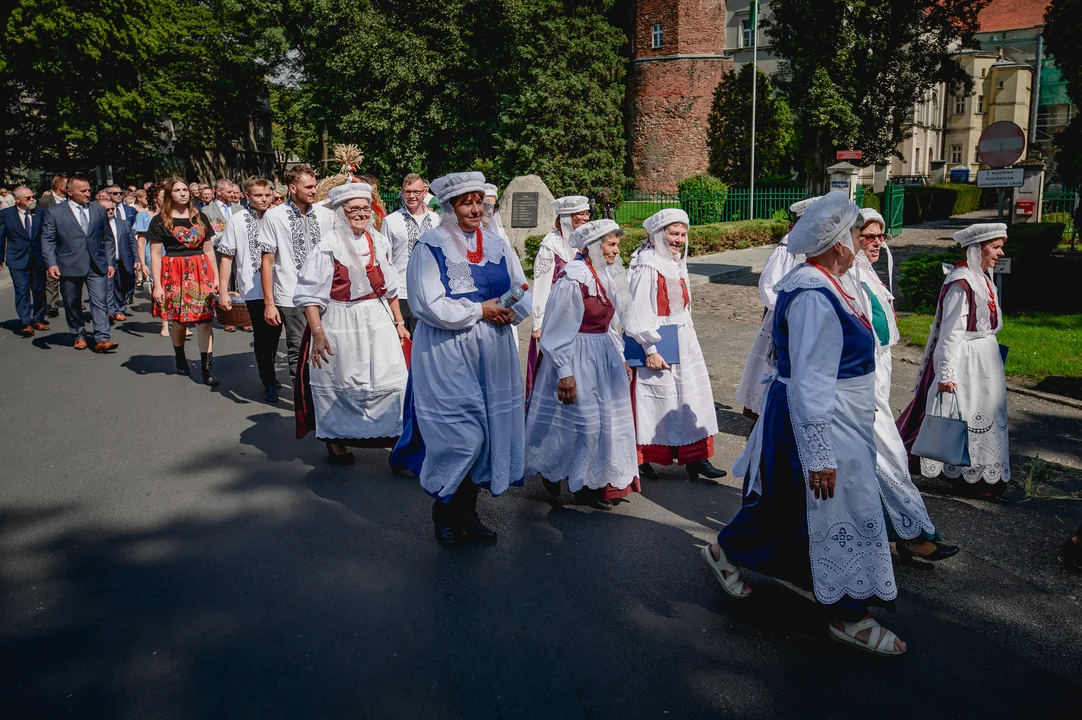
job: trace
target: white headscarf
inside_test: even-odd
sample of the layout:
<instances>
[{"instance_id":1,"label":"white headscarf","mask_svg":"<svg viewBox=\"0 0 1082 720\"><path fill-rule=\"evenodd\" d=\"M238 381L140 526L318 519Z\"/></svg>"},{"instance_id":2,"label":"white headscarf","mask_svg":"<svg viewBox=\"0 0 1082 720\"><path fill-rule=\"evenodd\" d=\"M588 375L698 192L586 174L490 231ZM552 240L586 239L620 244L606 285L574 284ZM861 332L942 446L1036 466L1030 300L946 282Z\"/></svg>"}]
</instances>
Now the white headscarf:
<instances>
[{"instance_id":1,"label":"white headscarf","mask_svg":"<svg viewBox=\"0 0 1082 720\"><path fill-rule=\"evenodd\" d=\"M852 247L850 232L859 222L859 210L853 201L849 199L848 194L841 191L832 191L822 197L808 208L789 232L787 249L790 254L812 257L822 254L839 242Z\"/></svg>"},{"instance_id":2,"label":"white headscarf","mask_svg":"<svg viewBox=\"0 0 1082 720\"><path fill-rule=\"evenodd\" d=\"M619 253L612 265L608 264L601 249L601 241L613 233L619 233L622 238L624 231L615 221L608 219L601 219L585 223L570 234L569 242L583 257L588 259L601 280L605 285L605 292L614 304L621 322L629 303L628 282ZM592 290L592 282L579 278L575 278L585 284L588 290ZM591 295L597 294L591 291Z\"/></svg>"},{"instance_id":3,"label":"white headscarf","mask_svg":"<svg viewBox=\"0 0 1082 720\"><path fill-rule=\"evenodd\" d=\"M665 234L665 229L675 223L682 223L690 229L690 222L687 213L681 209L670 208L661 210L642 223L648 234L643 244L633 257L633 265L642 259L656 269L665 279L668 297L672 299L683 297L683 291L680 280L686 277L686 259L689 242L685 243L682 255L678 258L674 257Z\"/></svg>"},{"instance_id":4,"label":"white headscarf","mask_svg":"<svg viewBox=\"0 0 1082 720\"><path fill-rule=\"evenodd\" d=\"M336 261L347 268L351 286L350 293L353 298L365 296L372 293L373 289L367 275L366 267L371 258L368 243L363 231L359 234L354 233L340 204L334 211L334 219L331 232L314 250L331 254ZM373 250L380 243L373 228L367 228L373 240ZM378 262L378 252L374 261Z\"/></svg>"},{"instance_id":5,"label":"white headscarf","mask_svg":"<svg viewBox=\"0 0 1082 720\"><path fill-rule=\"evenodd\" d=\"M485 228L500 236L505 240L509 240L503 227L502 218L498 206L499 191L497 185L486 183L484 187L485 198L484 202L486 210L487 224L483 222ZM492 212L488 215L489 198L493 198L492 207Z\"/></svg>"},{"instance_id":6,"label":"white headscarf","mask_svg":"<svg viewBox=\"0 0 1082 720\"><path fill-rule=\"evenodd\" d=\"M572 215L589 210L589 198L575 195L562 197L552 200L551 206L557 217L559 227L558 234L565 244L566 257L573 257L572 247L568 240L573 230Z\"/></svg>"},{"instance_id":7,"label":"white headscarf","mask_svg":"<svg viewBox=\"0 0 1082 720\"><path fill-rule=\"evenodd\" d=\"M881 225L885 234L886 228L886 224L882 215L877 211L871 208L861 208L859 215L859 223L862 230L866 226L870 223L875 222ZM885 239L881 243L881 248L886 254L887 258L888 278L887 289L893 300L893 257L889 247ZM858 262L862 257L870 269L872 264L867 258L862 248L858 255Z\"/></svg>"},{"instance_id":8,"label":"white headscarf","mask_svg":"<svg viewBox=\"0 0 1082 720\"><path fill-rule=\"evenodd\" d=\"M449 261L457 263L466 262L463 234L451 201L455 198L468 193L477 192L484 195L486 191L485 177L482 172L470 172L452 173L437 178L431 182L430 189L438 198L441 210L440 228L445 234L450 246L444 245L443 249ZM504 256L504 250L510 247L497 232L482 228L482 232L485 237L483 258L481 264L488 262L498 263Z\"/></svg>"},{"instance_id":9,"label":"white headscarf","mask_svg":"<svg viewBox=\"0 0 1082 720\"><path fill-rule=\"evenodd\" d=\"M993 240L1007 237L1007 226L1002 223L980 223L968 227L955 233L953 237L966 251L966 269L965 274L976 299L984 303L988 302L991 298L989 286L994 280L991 269L985 271L981 266L981 244Z\"/></svg>"}]
</instances>

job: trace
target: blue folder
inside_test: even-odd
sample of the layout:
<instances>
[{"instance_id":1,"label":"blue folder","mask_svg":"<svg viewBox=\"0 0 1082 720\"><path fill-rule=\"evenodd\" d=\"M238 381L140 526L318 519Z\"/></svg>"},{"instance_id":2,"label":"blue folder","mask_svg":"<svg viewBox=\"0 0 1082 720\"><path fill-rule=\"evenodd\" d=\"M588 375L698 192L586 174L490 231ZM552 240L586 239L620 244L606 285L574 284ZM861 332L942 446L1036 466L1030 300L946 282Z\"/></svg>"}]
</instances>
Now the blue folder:
<instances>
[{"instance_id":1,"label":"blue folder","mask_svg":"<svg viewBox=\"0 0 1082 720\"><path fill-rule=\"evenodd\" d=\"M656 350L667 364L672 365L679 364L680 360L678 325L661 325L658 329L661 338L655 346ZM624 354L626 363L631 367L641 367L645 365L645 349L637 342L625 333L624 338Z\"/></svg>"}]
</instances>

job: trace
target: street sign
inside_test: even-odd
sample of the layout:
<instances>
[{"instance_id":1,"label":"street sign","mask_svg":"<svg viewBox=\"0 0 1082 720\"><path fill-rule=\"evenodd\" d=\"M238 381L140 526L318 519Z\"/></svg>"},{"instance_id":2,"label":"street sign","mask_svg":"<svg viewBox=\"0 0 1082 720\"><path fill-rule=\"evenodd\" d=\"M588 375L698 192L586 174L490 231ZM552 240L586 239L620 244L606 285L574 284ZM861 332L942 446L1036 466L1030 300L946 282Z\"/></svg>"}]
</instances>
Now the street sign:
<instances>
[{"instance_id":1,"label":"street sign","mask_svg":"<svg viewBox=\"0 0 1082 720\"><path fill-rule=\"evenodd\" d=\"M862 159L862 150L840 150L836 152L836 159L840 161L849 160L858 160Z\"/></svg>"},{"instance_id":2,"label":"street sign","mask_svg":"<svg viewBox=\"0 0 1082 720\"><path fill-rule=\"evenodd\" d=\"M993 274L1011 274L1011 258L1007 257L1001 257L996 263L993 269Z\"/></svg>"},{"instance_id":3,"label":"street sign","mask_svg":"<svg viewBox=\"0 0 1082 720\"><path fill-rule=\"evenodd\" d=\"M849 188L849 182L842 180L831 180L831 189L837 189L844 190Z\"/></svg>"},{"instance_id":4,"label":"street sign","mask_svg":"<svg viewBox=\"0 0 1082 720\"><path fill-rule=\"evenodd\" d=\"M977 176L977 186L980 188L1000 188L1021 187L1024 183L1024 168L998 168L1000 169L979 170Z\"/></svg>"},{"instance_id":5,"label":"street sign","mask_svg":"<svg viewBox=\"0 0 1082 720\"><path fill-rule=\"evenodd\" d=\"M1026 146L1026 138L1021 128L1015 123L1008 121L999 121L991 124L982 132L978 144L978 152L981 162L993 168L1007 168L1023 156Z\"/></svg>"}]
</instances>

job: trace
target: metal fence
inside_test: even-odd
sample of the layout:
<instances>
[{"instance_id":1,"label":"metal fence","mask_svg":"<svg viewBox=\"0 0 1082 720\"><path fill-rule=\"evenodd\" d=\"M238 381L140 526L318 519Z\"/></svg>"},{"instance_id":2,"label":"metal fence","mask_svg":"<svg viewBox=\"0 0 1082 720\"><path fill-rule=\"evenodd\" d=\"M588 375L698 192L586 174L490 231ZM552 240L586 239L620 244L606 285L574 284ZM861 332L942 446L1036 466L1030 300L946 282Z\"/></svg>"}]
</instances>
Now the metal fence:
<instances>
[{"instance_id":1,"label":"metal fence","mask_svg":"<svg viewBox=\"0 0 1082 720\"><path fill-rule=\"evenodd\" d=\"M615 210L616 222L625 227L640 226L645 219L662 209L669 208L682 208L687 212L692 225L699 225L752 219L750 193L748 188L734 188L726 192L673 193L631 190L625 191L622 202ZM756 191L754 198L754 219L789 218L789 205L812 195L805 190L788 188L781 189L770 188Z\"/></svg>"},{"instance_id":2,"label":"metal fence","mask_svg":"<svg viewBox=\"0 0 1082 720\"><path fill-rule=\"evenodd\" d=\"M1042 222L1060 222L1065 224L1064 239L1073 241L1077 237L1078 229L1075 223L1075 216L1079 201L1079 190L1066 188L1050 188L1044 192L1042 202Z\"/></svg>"}]
</instances>

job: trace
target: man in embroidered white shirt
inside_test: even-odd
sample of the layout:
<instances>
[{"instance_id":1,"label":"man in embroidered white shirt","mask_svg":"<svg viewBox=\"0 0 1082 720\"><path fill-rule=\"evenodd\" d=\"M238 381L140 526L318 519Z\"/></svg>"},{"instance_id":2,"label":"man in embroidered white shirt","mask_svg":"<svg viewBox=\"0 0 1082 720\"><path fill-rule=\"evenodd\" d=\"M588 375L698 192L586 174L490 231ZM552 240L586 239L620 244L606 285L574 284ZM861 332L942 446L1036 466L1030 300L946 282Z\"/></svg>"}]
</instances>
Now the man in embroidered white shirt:
<instances>
[{"instance_id":1,"label":"man in embroidered white shirt","mask_svg":"<svg viewBox=\"0 0 1082 720\"><path fill-rule=\"evenodd\" d=\"M270 326L284 326L286 338L288 367L291 378L295 376L300 343L306 323L303 311L293 306L293 299L299 273L305 262L312 247L320 241L322 234L331 231L334 219L332 211L321 205L315 205L317 180L312 169L306 166L296 166L287 171L286 178L290 197L286 202L267 211L263 217L261 281L264 299L264 318Z\"/></svg>"},{"instance_id":2,"label":"man in embroidered white shirt","mask_svg":"<svg viewBox=\"0 0 1082 720\"><path fill-rule=\"evenodd\" d=\"M419 237L426 231L439 224L439 216L428 208L425 202L428 191L428 184L419 174L411 173L403 178L401 197L403 201L403 207L387 215L383 222L381 232L392 244L392 261L400 277L404 277L411 252ZM408 330L413 333L417 322L409 308L405 282L399 289L400 308Z\"/></svg>"},{"instance_id":3,"label":"man in embroidered white shirt","mask_svg":"<svg viewBox=\"0 0 1082 720\"><path fill-rule=\"evenodd\" d=\"M275 359L282 330L281 325L271 326L265 319L264 291L261 281L261 269L264 245L262 238L263 218L273 199L273 190L269 180L261 177L250 177L244 182L249 208L236 211L227 225L217 249L220 255L218 304L226 311L232 310L233 300L228 291L228 279L234 276L237 291L247 307L252 325L254 350L257 368L264 391L264 399L271 403L278 403L277 389L281 386L275 376Z\"/></svg>"}]
</instances>

